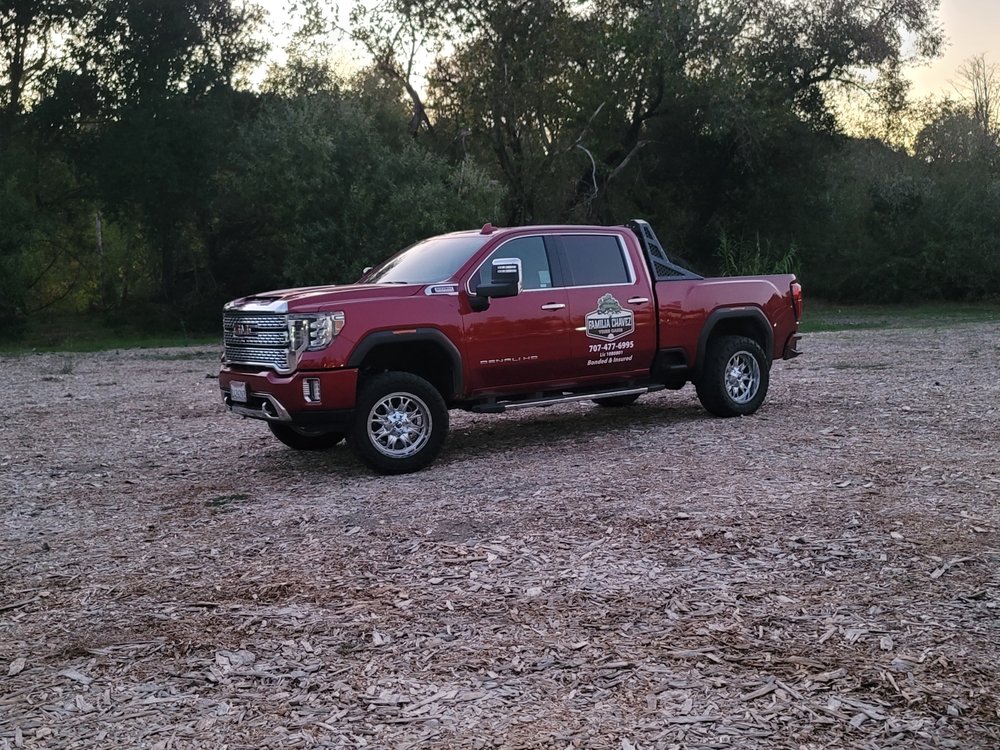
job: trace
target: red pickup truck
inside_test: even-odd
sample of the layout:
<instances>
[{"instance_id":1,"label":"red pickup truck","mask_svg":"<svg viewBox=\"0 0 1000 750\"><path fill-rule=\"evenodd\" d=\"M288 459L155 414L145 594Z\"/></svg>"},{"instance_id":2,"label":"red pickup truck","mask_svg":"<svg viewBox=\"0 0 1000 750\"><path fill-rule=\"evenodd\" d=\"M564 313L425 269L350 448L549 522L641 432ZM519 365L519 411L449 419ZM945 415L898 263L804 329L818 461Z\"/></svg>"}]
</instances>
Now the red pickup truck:
<instances>
[{"instance_id":1,"label":"red pickup truck","mask_svg":"<svg viewBox=\"0 0 1000 750\"><path fill-rule=\"evenodd\" d=\"M346 438L361 459L379 473L404 473L419 470L435 459L445 441L451 407L487 413L587 399L608 408L631 404L642 394L693 382L702 405L713 414L725 417L754 414L766 396L772 360L797 356L802 302L801 288L793 275L705 279L671 262L646 221L633 221L625 226L535 226L473 230L438 236L419 242L365 273L359 283L275 291L234 300L224 308L224 351L219 382L226 407L235 414L266 421L274 436L294 449L326 449Z\"/></svg>"}]
</instances>

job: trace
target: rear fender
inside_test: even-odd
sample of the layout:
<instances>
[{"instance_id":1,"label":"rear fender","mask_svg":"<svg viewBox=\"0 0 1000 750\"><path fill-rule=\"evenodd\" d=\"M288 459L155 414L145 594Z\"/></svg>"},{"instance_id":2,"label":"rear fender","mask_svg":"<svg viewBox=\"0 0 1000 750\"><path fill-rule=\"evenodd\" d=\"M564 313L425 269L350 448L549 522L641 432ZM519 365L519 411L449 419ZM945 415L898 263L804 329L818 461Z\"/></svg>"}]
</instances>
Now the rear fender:
<instances>
[{"instance_id":1,"label":"rear fender","mask_svg":"<svg viewBox=\"0 0 1000 750\"><path fill-rule=\"evenodd\" d=\"M761 309L756 307L741 307L714 310L708 317L699 337L695 371L701 372L709 341L715 333L723 334L746 335L758 341L765 353L769 366L773 358L773 332L771 324Z\"/></svg>"}]
</instances>

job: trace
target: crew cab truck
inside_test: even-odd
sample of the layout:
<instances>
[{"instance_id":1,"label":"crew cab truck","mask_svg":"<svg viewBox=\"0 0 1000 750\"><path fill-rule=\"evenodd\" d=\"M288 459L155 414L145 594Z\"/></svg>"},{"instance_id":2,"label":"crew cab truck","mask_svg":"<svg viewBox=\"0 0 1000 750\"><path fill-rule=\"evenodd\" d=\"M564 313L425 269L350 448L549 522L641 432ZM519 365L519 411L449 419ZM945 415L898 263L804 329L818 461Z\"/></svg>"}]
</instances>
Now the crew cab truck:
<instances>
[{"instance_id":1,"label":"crew cab truck","mask_svg":"<svg viewBox=\"0 0 1000 750\"><path fill-rule=\"evenodd\" d=\"M756 413L766 396L773 359L797 357L802 303L801 287L793 275L705 279L670 261L648 223L637 220L623 226L532 226L455 232L421 241L369 271L355 284L278 290L234 300L223 308L224 350L219 381L225 406L234 414L266 421L275 438L294 449L321 450L346 439L363 462L379 473L407 473L426 467L440 452L448 430L450 408L489 413L589 399L604 407L628 406L643 394L694 383L700 401L710 413L726 418Z\"/></svg>"}]
</instances>

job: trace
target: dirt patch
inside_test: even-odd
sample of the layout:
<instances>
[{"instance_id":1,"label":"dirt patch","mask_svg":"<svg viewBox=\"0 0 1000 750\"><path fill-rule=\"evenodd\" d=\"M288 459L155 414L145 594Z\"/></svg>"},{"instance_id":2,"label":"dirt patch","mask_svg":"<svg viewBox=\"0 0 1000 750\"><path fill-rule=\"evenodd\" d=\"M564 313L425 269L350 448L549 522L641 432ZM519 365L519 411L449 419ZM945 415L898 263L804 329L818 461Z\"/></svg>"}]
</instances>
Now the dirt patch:
<instances>
[{"instance_id":1,"label":"dirt patch","mask_svg":"<svg viewBox=\"0 0 1000 750\"><path fill-rule=\"evenodd\" d=\"M274 440L263 425L225 415L217 394L214 349L4 357L9 409L0 431L0 747L92 747L753 748L992 748L1000 746L1000 441L1000 343L995 325L966 325L943 330L920 329L811 334L801 359L775 365L768 402L752 419L718 420L704 414L691 389L649 397L621 411L574 404L495 417L454 413L452 434L438 463L423 473L393 478L370 476L343 447L324 454L295 453Z\"/></svg>"}]
</instances>

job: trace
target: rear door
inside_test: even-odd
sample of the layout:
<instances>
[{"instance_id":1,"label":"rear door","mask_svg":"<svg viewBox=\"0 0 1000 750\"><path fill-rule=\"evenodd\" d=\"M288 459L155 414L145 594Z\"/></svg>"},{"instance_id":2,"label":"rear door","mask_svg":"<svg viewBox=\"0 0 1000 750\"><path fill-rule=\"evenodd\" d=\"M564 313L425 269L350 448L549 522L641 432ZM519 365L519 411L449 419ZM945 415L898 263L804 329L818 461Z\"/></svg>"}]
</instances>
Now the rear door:
<instances>
[{"instance_id":1,"label":"rear door","mask_svg":"<svg viewBox=\"0 0 1000 750\"><path fill-rule=\"evenodd\" d=\"M656 310L652 291L642 269L636 268L622 238L617 233L562 234L554 237L569 307L571 338L571 355L577 370L586 382L623 382L648 376L656 349Z\"/></svg>"},{"instance_id":2,"label":"rear door","mask_svg":"<svg viewBox=\"0 0 1000 750\"><path fill-rule=\"evenodd\" d=\"M571 360L569 313L566 292L554 285L553 256L555 249L542 235L513 238L502 243L479 265L467 281L467 289L471 294L478 285L490 281L492 259L498 258L520 258L522 268L522 292L516 297L491 299L489 310L465 315L466 354L471 366L472 389L477 392L494 392L522 390L535 384L548 388L551 383L563 379Z\"/></svg>"}]
</instances>

